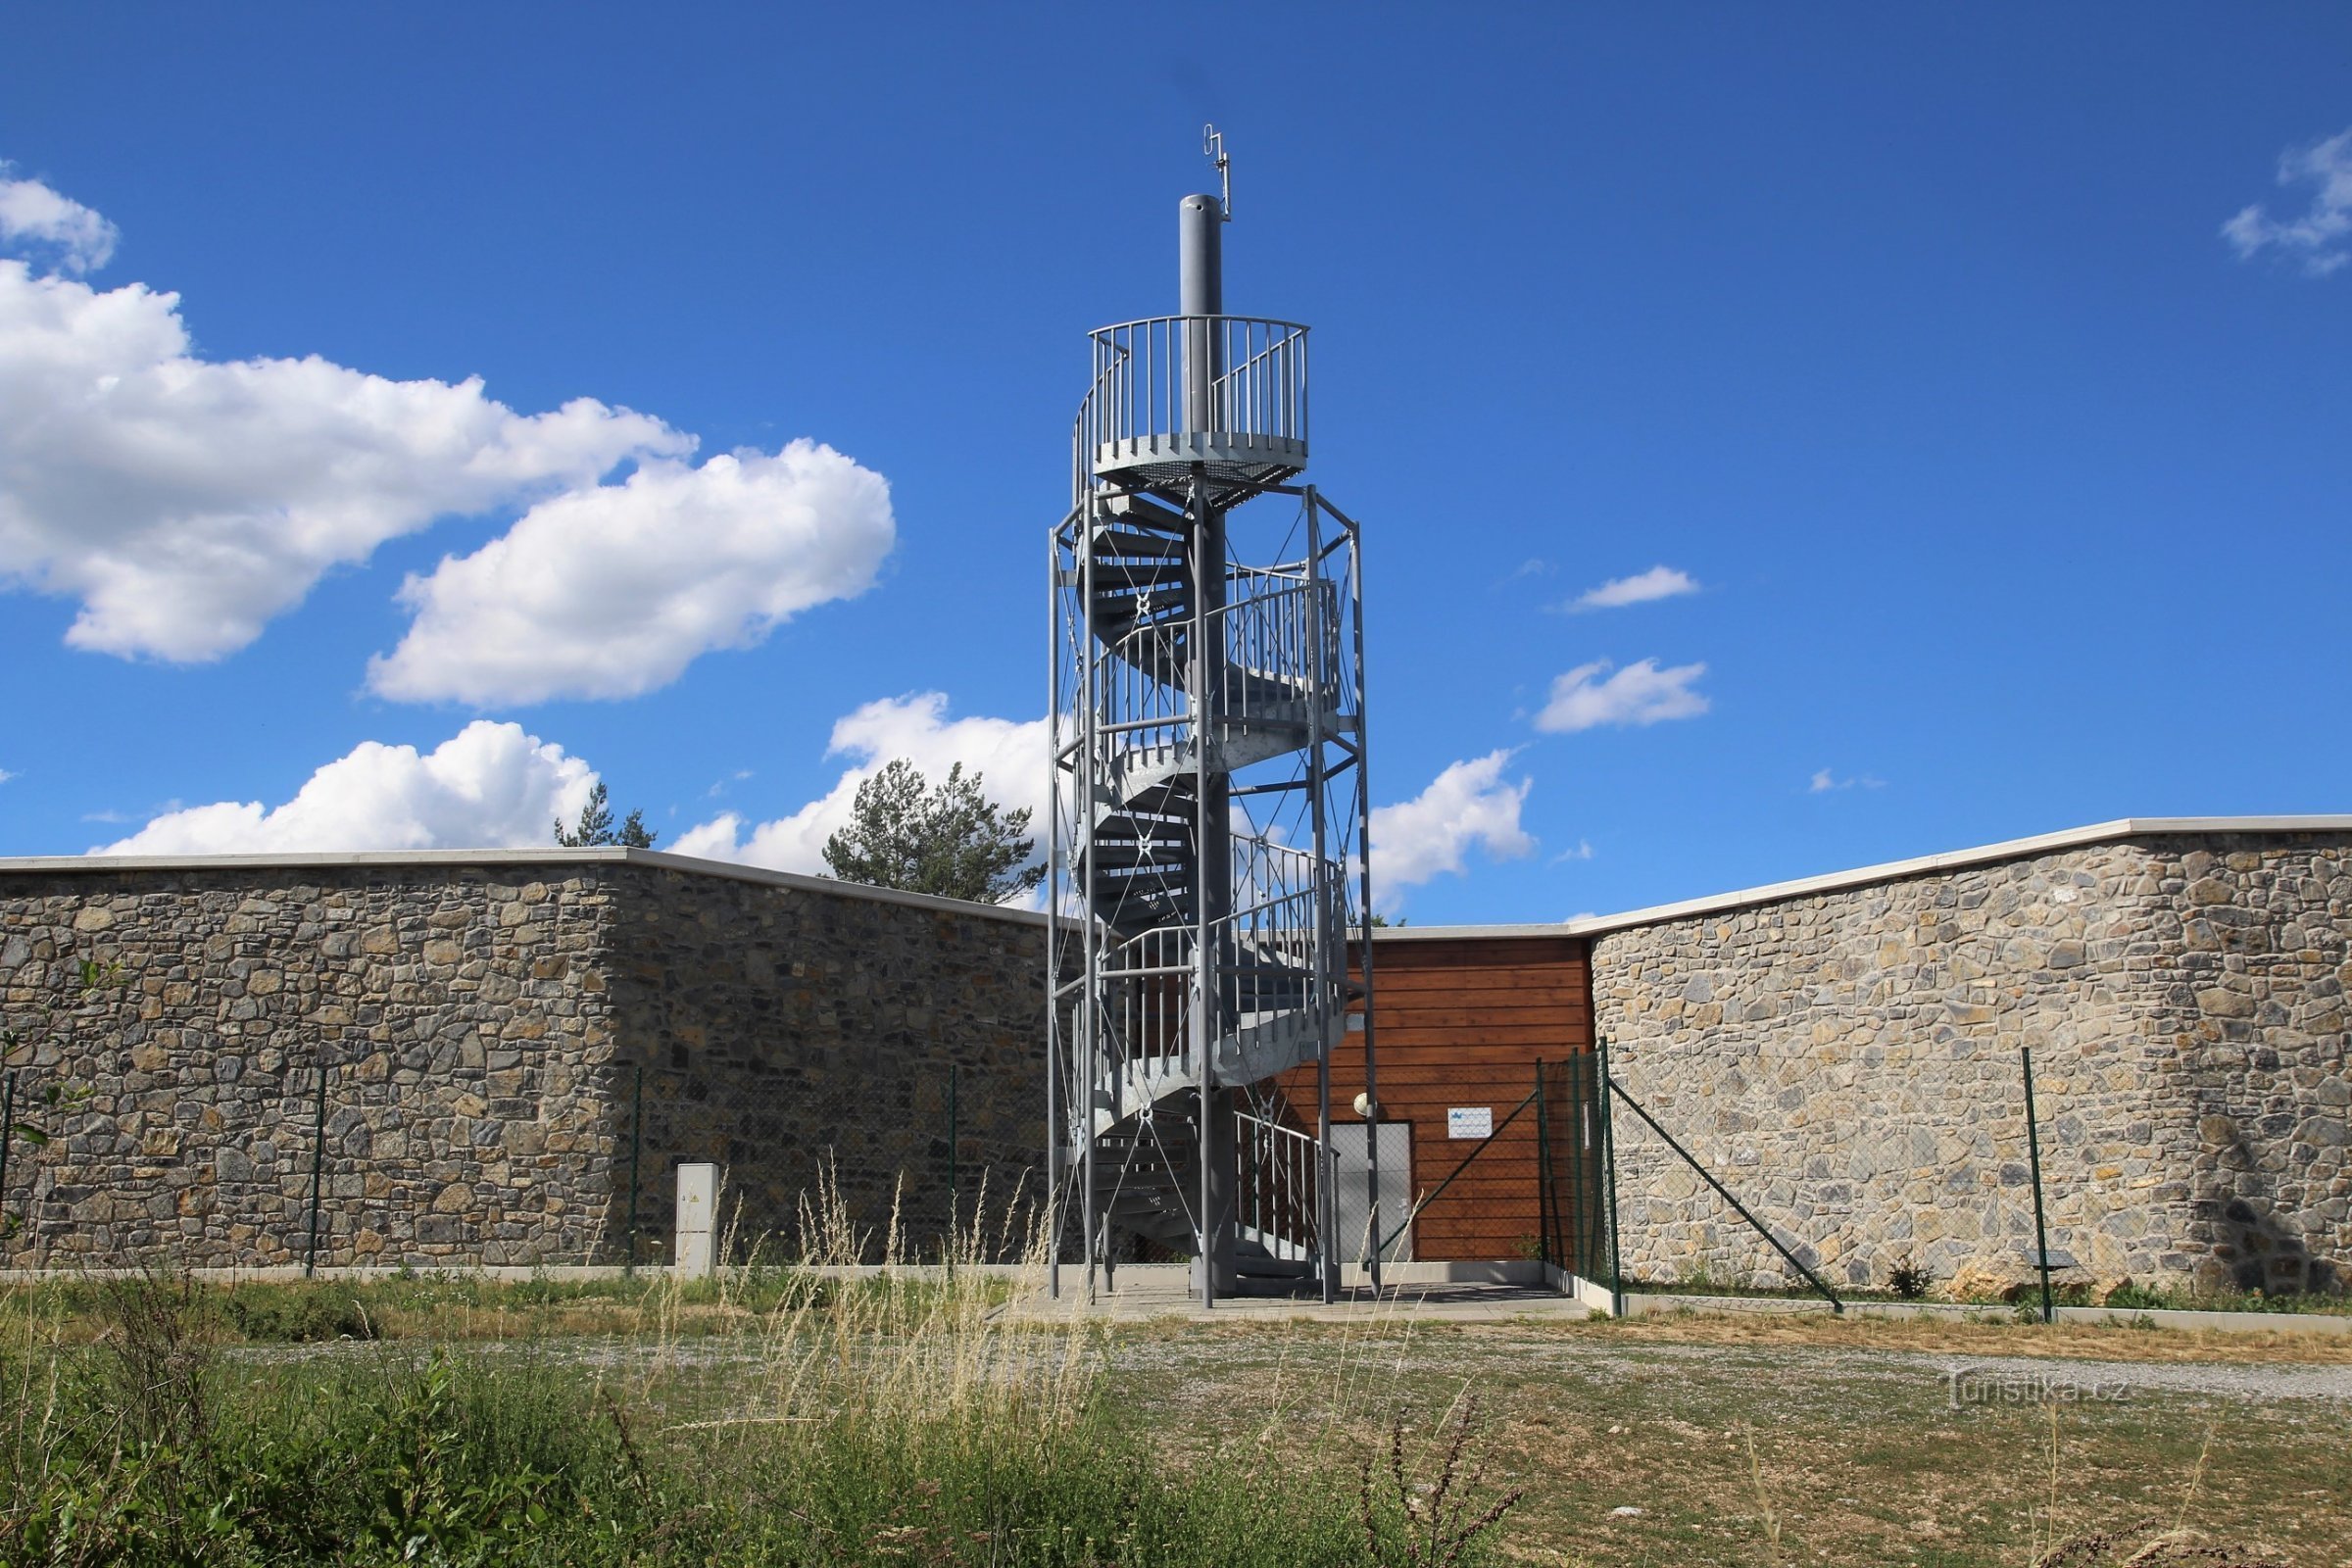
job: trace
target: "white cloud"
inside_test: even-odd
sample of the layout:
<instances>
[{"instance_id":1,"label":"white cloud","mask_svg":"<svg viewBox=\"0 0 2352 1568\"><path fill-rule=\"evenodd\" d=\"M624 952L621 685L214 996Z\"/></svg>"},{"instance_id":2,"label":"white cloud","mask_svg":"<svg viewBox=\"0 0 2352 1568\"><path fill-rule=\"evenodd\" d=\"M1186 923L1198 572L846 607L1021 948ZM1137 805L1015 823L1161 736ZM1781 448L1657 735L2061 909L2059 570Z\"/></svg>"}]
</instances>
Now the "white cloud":
<instances>
[{"instance_id":1,"label":"white cloud","mask_svg":"<svg viewBox=\"0 0 2352 1568\"><path fill-rule=\"evenodd\" d=\"M2221 226L2221 232L2243 260L2275 247L2281 255L2298 259L2308 275L2325 276L2352 262L2352 127L2337 135L2305 147L2290 149L2280 156L2277 178L2280 186L2312 185L2311 206L2299 216L2275 220L2259 203L2245 207Z\"/></svg>"},{"instance_id":2,"label":"white cloud","mask_svg":"<svg viewBox=\"0 0 2352 1568\"><path fill-rule=\"evenodd\" d=\"M116 226L95 211L35 180L8 177L12 165L0 160L0 246L32 246L56 251L61 268L76 274L107 265L120 236Z\"/></svg>"},{"instance_id":3,"label":"white cloud","mask_svg":"<svg viewBox=\"0 0 2352 1568\"><path fill-rule=\"evenodd\" d=\"M504 536L406 582L400 600L416 611L415 623L393 653L370 661L368 683L379 695L410 701L454 699L481 706L564 698L626 698L669 684L696 657L715 649L750 647L797 612L869 588L894 539L887 481L828 447L798 439L772 457L751 450L700 465L645 462L625 481L561 495L532 507Z\"/></svg>"},{"instance_id":4,"label":"white cloud","mask_svg":"<svg viewBox=\"0 0 2352 1568\"><path fill-rule=\"evenodd\" d=\"M1555 733L1573 732L1602 725L1645 725L1665 720L1696 716L1709 710L1710 701L1691 686L1707 670L1704 662L1660 668L1655 659L1645 659L1610 673L1611 662L1603 660L1581 665L1555 678L1548 701L1534 722L1539 730Z\"/></svg>"},{"instance_id":5,"label":"white cloud","mask_svg":"<svg viewBox=\"0 0 2352 1568\"><path fill-rule=\"evenodd\" d=\"M1617 608L1698 592L1699 584L1687 573L1679 569L1660 564L1635 575L1610 580L1582 594L1559 608L1570 612L1598 609Z\"/></svg>"},{"instance_id":6,"label":"white cloud","mask_svg":"<svg viewBox=\"0 0 2352 1568\"><path fill-rule=\"evenodd\" d=\"M362 561L383 542L450 514L471 514L595 480L626 458L685 454L693 440L656 419L581 398L555 412L524 417L483 395L481 382L391 381L313 358L212 362L191 356L176 298L135 284L105 292L0 259L0 577L82 602L66 641L79 649L187 661L215 660L248 644L332 566Z\"/></svg>"},{"instance_id":7,"label":"white cloud","mask_svg":"<svg viewBox=\"0 0 2352 1568\"><path fill-rule=\"evenodd\" d=\"M855 759L825 794L785 816L755 824L733 811L686 830L667 848L678 854L811 874L823 874L822 846L832 833L848 824L858 785L892 760L904 758L936 784L959 761L967 774L979 772L987 796L1003 809L1031 809L1030 830L1042 847L1047 814L1047 726L1044 718L1025 722L986 716L949 719L946 694L931 692L870 702L836 722L826 755Z\"/></svg>"},{"instance_id":8,"label":"white cloud","mask_svg":"<svg viewBox=\"0 0 2352 1568\"><path fill-rule=\"evenodd\" d=\"M1491 858L1517 858L1533 852L1537 842L1520 827L1520 812L1533 780L1508 781L1502 776L1514 754L1508 748L1448 765L1417 798L1371 810L1369 836L1375 893L1384 899L1390 890L1422 884L1444 872L1462 873L1468 849L1477 844Z\"/></svg>"},{"instance_id":9,"label":"white cloud","mask_svg":"<svg viewBox=\"0 0 2352 1568\"><path fill-rule=\"evenodd\" d=\"M189 662L219 659L248 644L334 567L363 562L386 541L447 517L527 509L506 537L407 585L416 622L395 652L371 663L371 682L386 695L524 701L552 695L625 696L666 683L701 652L755 642L784 616L866 586L893 537L886 482L834 452L807 442L687 465L696 438L656 418L583 398L528 416L485 396L481 381L390 380L315 358L211 361L194 354L176 296L134 283L111 291L0 259L0 583L79 601L67 643L90 651ZM0 231L63 247L68 270L101 261L114 233L100 217L30 181L0 181ZM624 480L599 482L633 462Z\"/></svg>"},{"instance_id":10,"label":"white cloud","mask_svg":"<svg viewBox=\"0 0 2352 1568\"><path fill-rule=\"evenodd\" d=\"M1595 853L1588 840L1580 839L1575 846L1552 857L1549 863L1553 865L1576 861L1585 861L1592 859Z\"/></svg>"},{"instance_id":11,"label":"white cloud","mask_svg":"<svg viewBox=\"0 0 2352 1568\"><path fill-rule=\"evenodd\" d=\"M1877 789L1885 787L1885 780L1868 775L1839 778L1828 767L1815 772L1810 778L1808 793L1823 793L1856 788Z\"/></svg>"},{"instance_id":12,"label":"white cloud","mask_svg":"<svg viewBox=\"0 0 2352 1568\"><path fill-rule=\"evenodd\" d=\"M5 783L19 776L16 772L6 769L0 769L0 783Z\"/></svg>"},{"instance_id":13,"label":"white cloud","mask_svg":"<svg viewBox=\"0 0 2352 1568\"><path fill-rule=\"evenodd\" d=\"M271 808L260 803L221 802L168 811L130 836L91 852L103 855L172 855L378 851L546 846L552 842L553 822L576 818L597 776L587 762L513 724L478 719L430 753L368 741L317 770L292 799Z\"/></svg>"}]
</instances>

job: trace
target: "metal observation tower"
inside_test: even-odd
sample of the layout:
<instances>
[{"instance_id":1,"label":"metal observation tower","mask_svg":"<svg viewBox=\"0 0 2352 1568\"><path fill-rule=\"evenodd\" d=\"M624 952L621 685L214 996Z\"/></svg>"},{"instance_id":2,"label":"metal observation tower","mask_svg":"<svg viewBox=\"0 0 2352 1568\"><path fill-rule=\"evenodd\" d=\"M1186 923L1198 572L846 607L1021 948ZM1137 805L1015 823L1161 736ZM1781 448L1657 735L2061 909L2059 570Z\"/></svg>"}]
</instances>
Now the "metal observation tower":
<instances>
[{"instance_id":1,"label":"metal observation tower","mask_svg":"<svg viewBox=\"0 0 2352 1568\"><path fill-rule=\"evenodd\" d=\"M1369 906L1358 527L1308 483L1308 329L1295 323L1224 314L1220 237L1231 207L1226 191L1180 202L1180 313L1103 327L1092 333L1092 375L1075 423L1072 507L1052 533L1053 656L1049 1166L1058 1229L1051 1287L1059 1294L1065 1257L1082 1256L1089 1294L1123 1260L1189 1255L1203 1304L1230 1294L1319 1290L1329 1300L1376 1229L1373 1139L1360 1138L1345 1177L1333 1159L1330 1054L1349 1026L1348 936Z\"/></svg>"}]
</instances>

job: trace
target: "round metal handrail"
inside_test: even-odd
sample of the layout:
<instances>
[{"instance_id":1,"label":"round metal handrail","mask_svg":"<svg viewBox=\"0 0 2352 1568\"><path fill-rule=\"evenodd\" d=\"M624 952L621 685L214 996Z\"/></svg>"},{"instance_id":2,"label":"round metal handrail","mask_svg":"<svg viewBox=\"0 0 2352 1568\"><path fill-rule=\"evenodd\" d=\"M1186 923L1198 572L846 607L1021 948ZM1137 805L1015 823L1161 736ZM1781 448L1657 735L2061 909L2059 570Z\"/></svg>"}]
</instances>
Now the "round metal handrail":
<instances>
[{"instance_id":1,"label":"round metal handrail","mask_svg":"<svg viewBox=\"0 0 2352 1568\"><path fill-rule=\"evenodd\" d=\"M1095 373L1078 418L1078 456L1097 472L1191 462L1246 470L1303 467L1307 443L1307 327L1272 318L1221 316L1163 316L1104 326L1091 334Z\"/></svg>"}]
</instances>

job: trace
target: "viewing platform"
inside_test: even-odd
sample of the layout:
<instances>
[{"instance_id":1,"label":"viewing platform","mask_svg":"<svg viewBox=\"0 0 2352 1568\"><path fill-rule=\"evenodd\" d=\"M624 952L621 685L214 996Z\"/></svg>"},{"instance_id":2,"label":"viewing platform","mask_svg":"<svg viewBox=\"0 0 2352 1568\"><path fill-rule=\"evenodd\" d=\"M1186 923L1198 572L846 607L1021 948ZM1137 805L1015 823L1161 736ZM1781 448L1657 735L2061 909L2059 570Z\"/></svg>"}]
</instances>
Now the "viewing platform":
<instances>
[{"instance_id":1,"label":"viewing platform","mask_svg":"<svg viewBox=\"0 0 2352 1568\"><path fill-rule=\"evenodd\" d=\"M1198 466L1215 483L1276 484L1303 470L1307 462L1307 327L1291 322L1230 316L1166 316L1102 327L1092 334L1094 377L1079 416L1078 450L1094 477L1126 486L1148 487L1188 478Z\"/></svg>"}]
</instances>

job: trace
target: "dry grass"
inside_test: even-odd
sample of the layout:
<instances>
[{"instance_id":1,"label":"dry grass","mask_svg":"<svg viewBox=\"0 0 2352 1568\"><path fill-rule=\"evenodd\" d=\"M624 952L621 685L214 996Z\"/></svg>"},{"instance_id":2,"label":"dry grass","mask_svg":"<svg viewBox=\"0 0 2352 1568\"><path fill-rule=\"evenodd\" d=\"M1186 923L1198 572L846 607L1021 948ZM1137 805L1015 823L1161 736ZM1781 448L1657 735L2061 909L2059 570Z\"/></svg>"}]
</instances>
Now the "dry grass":
<instances>
[{"instance_id":1,"label":"dry grass","mask_svg":"<svg viewBox=\"0 0 2352 1568\"><path fill-rule=\"evenodd\" d=\"M377 1303L376 1331L416 1339L509 1343L476 1353L494 1359L523 1342L593 1383L600 1418L654 1469L680 1463L721 1490L819 1430L865 1453L934 1433L948 1445L1040 1443L1102 1417L1152 1446L1171 1479L1247 1475L1326 1493L1351 1520L1370 1457L1385 1519L1412 1523L1442 1495L1457 1529L1516 1494L1521 1499L1478 1544L1526 1562L2052 1568L2169 1563L2340 1565L2352 1561L2352 1426L2342 1402L2160 1391L2109 1405L1951 1408L1940 1373L1952 1360L1994 1357L2276 1374L2352 1365L2352 1342L2333 1337L1787 1315L1453 1324L1415 1317L1399 1302L1348 1321L1101 1322L1004 1311L1006 1284L973 1267L983 1250L969 1241L952 1275L909 1268L853 1285L818 1284L824 1268L875 1250L821 1194L805 1228L826 1241L789 1270L732 1273L704 1285L650 1278L590 1293L443 1283L448 1295ZM19 1294L6 1321L9 1404L21 1423L59 1420L55 1358L29 1352L88 1338L97 1320L56 1292ZM416 1352L351 1345L336 1350L238 1351L256 1366ZM928 1518L912 1503L873 1503L901 1545ZM1461 1413L1472 1400L1484 1411L1477 1447L1464 1459Z\"/></svg>"},{"instance_id":2,"label":"dry grass","mask_svg":"<svg viewBox=\"0 0 2352 1568\"><path fill-rule=\"evenodd\" d=\"M1994 1318L1974 1322L1928 1318L1838 1317L1826 1313L1781 1314L1690 1313L1619 1320L1562 1321L1554 1332L1571 1336L1595 1335L1652 1343L1733 1347L1853 1347L1970 1355L2052 1356L2132 1362L2352 1365L2352 1335L2187 1330L2117 1325L2022 1323ZM1467 1324L1456 1332L1475 1335L1481 1327Z\"/></svg>"},{"instance_id":3,"label":"dry grass","mask_svg":"<svg viewBox=\"0 0 2352 1568\"><path fill-rule=\"evenodd\" d=\"M1488 1463L1496 1486L1526 1490L1502 1554L1531 1562L1684 1565L1784 1563L2019 1568L2034 1563L2280 1562L2326 1568L2352 1562L2352 1426L2339 1400L2135 1390L2125 1402L1952 1408L1942 1369L1967 1357L2071 1357L2107 1366L2200 1367L2224 1378L2238 1368L2333 1367L2346 1360L2336 1340L2265 1336L2250 1345L2215 1336L2110 1329L1790 1319L1667 1318L1619 1323L1444 1325L1392 1318L1386 1325L1146 1323L1122 1331L1111 1351L1114 1394L1196 1445L1240 1426L1271 1388L1324 1392L1288 1405L1271 1445L1303 1463L1340 1405L1385 1404L1427 1432L1466 1390L1487 1409Z\"/></svg>"}]
</instances>

